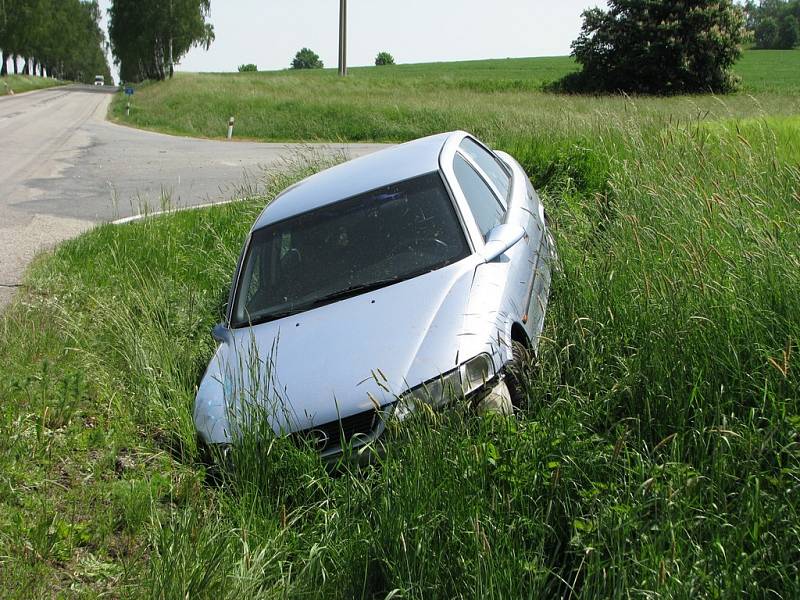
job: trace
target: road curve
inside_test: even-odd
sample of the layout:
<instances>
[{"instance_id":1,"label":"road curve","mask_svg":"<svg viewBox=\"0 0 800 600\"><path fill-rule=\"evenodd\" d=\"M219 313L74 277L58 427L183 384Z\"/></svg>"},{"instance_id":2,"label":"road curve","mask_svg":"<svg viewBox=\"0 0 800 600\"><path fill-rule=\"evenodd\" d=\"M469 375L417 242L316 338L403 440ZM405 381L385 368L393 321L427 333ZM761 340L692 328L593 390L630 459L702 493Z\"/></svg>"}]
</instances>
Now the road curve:
<instances>
[{"instance_id":1,"label":"road curve","mask_svg":"<svg viewBox=\"0 0 800 600\"><path fill-rule=\"evenodd\" d=\"M226 200L241 194L242 186L254 188L265 171L281 166L298 153L309 152L327 155L339 153L354 157L373 152L382 146L374 144L318 144L310 145L212 141L162 135L112 124L104 120L115 89L71 86L0 98L0 311L8 303L20 282L24 270L36 253L86 230L96 224L139 213L145 206L157 210L161 208L163 196L167 196L171 206L186 206Z\"/></svg>"}]
</instances>

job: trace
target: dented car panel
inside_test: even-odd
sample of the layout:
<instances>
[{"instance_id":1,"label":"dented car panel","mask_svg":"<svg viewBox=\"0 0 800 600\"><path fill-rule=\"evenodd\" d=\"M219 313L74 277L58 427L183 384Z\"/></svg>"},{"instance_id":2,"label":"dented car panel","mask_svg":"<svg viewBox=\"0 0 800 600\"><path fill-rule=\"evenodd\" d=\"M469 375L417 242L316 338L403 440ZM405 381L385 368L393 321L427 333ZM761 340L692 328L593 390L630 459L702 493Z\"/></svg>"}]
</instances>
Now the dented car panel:
<instances>
[{"instance_id":1,"label":"dented car panel","mask_svg":"<svg viewBox=\"0 0 800 600\"><path fill-rule=\"evenodd\" d=\"M381 435L385 415L402 416L399 399L419 396L420 389L445 395L445 381L467 396L481 392L487 385L502 386L507 367L513 362L512 342L523 343L535 351L543 325L555 252L540 200L519 164L508 154L491 152L463 131L420 139L326 170L288 189L263 211L250 232L233 283L226 322L214 330L220 344L198 389L193 419L201 442L212 445L232 443L238 432L237 417L248 404L261 407L276 435L312 432L324 457L337 457L345 444L364 445Z\"/></svg>"}]
</instances>

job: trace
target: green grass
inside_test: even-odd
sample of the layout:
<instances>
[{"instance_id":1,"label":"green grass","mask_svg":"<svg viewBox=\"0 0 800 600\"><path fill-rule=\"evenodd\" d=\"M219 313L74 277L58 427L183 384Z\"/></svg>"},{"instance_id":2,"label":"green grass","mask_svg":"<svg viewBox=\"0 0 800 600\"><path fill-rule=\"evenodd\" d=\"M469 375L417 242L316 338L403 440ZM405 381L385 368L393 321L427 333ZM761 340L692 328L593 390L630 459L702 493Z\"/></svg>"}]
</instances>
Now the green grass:
<instances>
[{"instance_id":1,"label":"green grass","mask_svg":"<svg viewBox=\"0 0 800 600\"><path fill-rule=\"evenodd\" d=\"M15 94L62 85L66 82L51 78L47 78L19 75L8 75L10 76L0 78L0 96L8 95L12 90Z\"/></svg>"},{"instance_id":2,"label":"green grass","mask_svg":"<svg viewBox=\"0 0 800 600\"><path fill-rule=\"evenodd\" d=\"M554 143L592 133L607 120L629 117L660 127L678 120L748 118L766 115L788 115L800 113L800 50L768 52L747 50L737 68L743 79L743 92L723 97L693 96L631 99L623 97L564 96L540 92L543 84L557 79L577 67L569 57L494 60L360 68L352 69L349 78L340 79L334 70L296 72L288 71L238 74L178 74L174 80L138 87L130 117L125 117L125 98L118 96L111 110L113 119L139 127L183 135L218 138L226 135L228 117L236 117L236 138L283 141L339 140L348 141L402 141L445 130L465 129L495 144L504 144L508 138L538 138L545 130Z\"/></svg>"},{"instance_id":3,"label":"green grass","mask_svg":"<svg viewBox=\"0 0 800 600\"><path fill-rule=\"evenodd\" d=\"M735 72L742 78L744 92L757 93L767 91L800 93L800 48L793 50L746 50L735 68Z\"/></svg>"},{"instance_id":4,"label":"green grass","mask_svg":"<svg viewBox=\"0 0 800 600\"><path fill-rule=\"evenodd\" d=\"M578 137L558 151L519 136L509 148L528 158L549 208L563 264L554 284L538 370L527 377L528 406L517 420L481 418L463 410L422 419L395 433L379 466L329 475L313 453L281 440L243 446L236 455L237 477L218 486L206 482L193 437L191 407L196 385L214 348L208 330L218 320L242 239L264 203L293 180L323 165L303 165L272 178L265 198L157 218L123 227L101 226L38 261L28 275L27 288L0 323L0 586L11 597L118 594L131 597L515 598L636 596L737 598L744 595L792 598L800 594L800 379L796 365L800 335L800 244L797 163L780 155L770 119L739 124L676 123L664 129L620 114L596 126L591 149ZM556 113L543 137L563 127Z\"/></svg>"},{"instance_id":5,"label":"green grass","mask_svg":"<svg viewBox=\"0 0 800 600\"><path fill-rule=\"evenodd\" d=\"M718 134L725 131L727 135L743 135L747 137L754 134L765 136L773 142L777 158L788 163L800 163L800 115L793 116L767 116L759 118L727 120L704 124L707 129Z\"/></svg>"},{"instance_id":6,"label":"green grass","mask_svg":"<svg viewBox=\"0 0 800 600\"><path fill-rule=\"evenodd\" d=\"M798 107L788 79L754 95L658 99L558 98L531 91L479 91L495 84L482 62L456 65L448 82L441 66L407 66L408 78L365 69L346 84L326 73L218 77L220 86L260 86L287 99L305 82L310 90L342 89L342 107L351 88L371 92L362 101L388 113L416 106L424 119L387 118L375 126L403 138L424 128L451 129L456 116L523 161L547 204L563 265L554 283L537 370L526 370L527 405L518 419L480 418L466 410L423 417L392 433L386 456L376 466L329 475L314 453L281 440L247 440L235 454L236 476L211 484L198 460L190 415L195 389L214 347L208 331L219 318L242 241L262 206L291 182L326 165L311 161L270 176L265 197L118 226L101 226L36 261L16 301L0 318L0 587L8 597L103 596L170 598L473 598L612 597L719 598L800 596L800 238ZM180 100L179 86L199 91L201 78L188 77L143 89L135 96ZM510 61L498 61L507 82L521 79ZM287 105L286 124L276 119L270 127L296 131ZM441 109L427 116L426 101Z\"/></svg>"}]
</instances>

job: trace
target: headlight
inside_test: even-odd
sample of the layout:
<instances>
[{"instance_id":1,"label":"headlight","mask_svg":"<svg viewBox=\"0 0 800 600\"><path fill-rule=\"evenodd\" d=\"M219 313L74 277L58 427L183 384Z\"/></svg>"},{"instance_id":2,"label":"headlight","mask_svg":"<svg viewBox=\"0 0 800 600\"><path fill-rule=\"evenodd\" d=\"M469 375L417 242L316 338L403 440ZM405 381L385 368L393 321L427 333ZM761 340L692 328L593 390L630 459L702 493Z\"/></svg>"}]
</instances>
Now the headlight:
<instances>
[{"instance_id":1,"label":"headlight","mask_svg":"<svg viewBox=\"0 0 800 600\"><path fill-rule=\"evenodd\" d=\"M462 388L461 384L460 371L456 370L442 375L403 394L401 399L407 403L412 405L417 402L425 403L434 408L437 408L460 396Z\"/></svg>"},{"instance_id":2,"label":"headlight","mask_svg":"<svg viewBox=\"0 0 800 600\"><path fill-rule=\"evenodd\" d=\"M435 409L445 405L456 399L463 398L479 389L495 375L491 357L487 354L480 354L461 365L456 369L416 387L406 392L401 396L394 413L394 417L399 420L404 419L414 410L414 406L418 403L426 404Z\"/></svg>"},{"instance_id":3,"label":"headlight","mask_svg":"<svg viewBox=\"0 0 800 600\"><path fill-rule=\"evenodd\" d=\"M461 365L459 369L461 376L461 383L462 393L466 396L480 388L494 376L494 370L491 358L488 354L481 354Z\"/></svg>"}]
</instances>

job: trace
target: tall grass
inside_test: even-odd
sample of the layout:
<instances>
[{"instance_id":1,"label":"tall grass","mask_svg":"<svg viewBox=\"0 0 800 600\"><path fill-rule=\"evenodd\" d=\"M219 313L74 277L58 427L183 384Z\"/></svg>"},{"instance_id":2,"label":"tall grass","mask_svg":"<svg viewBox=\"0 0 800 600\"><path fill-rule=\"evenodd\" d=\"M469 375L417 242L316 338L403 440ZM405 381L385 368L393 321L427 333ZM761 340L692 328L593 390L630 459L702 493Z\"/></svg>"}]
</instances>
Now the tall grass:
<instances>
[{"instance_id":1,"label":"tall grass","mask_svg":"<svg viewBox=\"0 0 800 600\"><path fill-rule=\"evenodd\" d=\"M555 277L537 370L526 377L527 405L518 418L482 417L465 410L422 416L391 432L374 465L328 471L314 452L283 438L257 437L239 447L234 476L213 484L199 463L191 422L191 399L213 347L208 331L219 318L241 241L266 200L317 165L272 178L264 198L205 210L173 214L121 227L104 226L64 245L30 271L27 293L2 317L0 355L0 586L20 596L72 591L95 594L113 590L135 597L529 598L550 597L796 597L800 592L800 380L796 366L800 336L800 171L795 160L778 155L770 126L732 129L693 122L661 128L620 116L597 126L592 147L577 138L559 148L518 136L503 147L525 158L548 206L563 265Z\"/></svg>"},{"instance_id":2,"label":"tall grass","mask_svg":"<svg viewBox=\"0 0 800 600\"><path fill-rule=\"evenodd\" d=\"M35 76L19 75L10 75L5 77L0 78L0 96L4 96L57 86L64 85L65 82L52 78L47 78Z\"/></svg>"},{"instance_id":3,"label":"tall grass","mask_svg":"<svg viewBox=\"0 0 800 600\"><path fill-rule=\"evenodd\" d=\"M695 96L632 99L618 96L570 96L540 92L542 85L575 69L575 64L568 57L496 60L354 69L346 79L339 78L334 70L307 72L284 71L240 74L178 74L173 81L145 84L138 89L129 118L121 94L110 109L113 118L135 126L183 135L218 138L226 135L229 116L236 116L235 138L271 141L378 141L399 142L447 130L465 129L496 145L511 137L528 141L549 136L555 144L569 145L576 137L590 137L611 119L631 118L660 127L678 120L718 119L797 114L800 109L800 51L748 51L740 64L744 85L743 92L725 97Z\"/></svg>"},{"instance_id":4,"label":"tall grass","mask_svg":"<svg viewBox=\"0 0 800 600\"><path fill-rule=\"evenodd\" d=\"M561 244L565 256L562 283L572 282L551 311L552 341L543 345L543 381L537 397L552 398L555 389L592 415L581 422L614 442L620 461L629 466L627 486L612 483L594 498L601 504L587 515L590 527L580 535L587 557L586 589L609 594L638 586L674 595L796 594L798 581L797 446L798 377L791 365L799 339L800 235L797 230L799 169L776 160L773 136L767 131L747 139L736 137L710 138L700 127L665 131L653 140L630 138L635 150L624 164L611 169L608 194L595 196L584 244Z\"/></svg>"}]
</instances>

